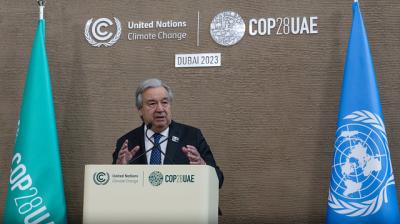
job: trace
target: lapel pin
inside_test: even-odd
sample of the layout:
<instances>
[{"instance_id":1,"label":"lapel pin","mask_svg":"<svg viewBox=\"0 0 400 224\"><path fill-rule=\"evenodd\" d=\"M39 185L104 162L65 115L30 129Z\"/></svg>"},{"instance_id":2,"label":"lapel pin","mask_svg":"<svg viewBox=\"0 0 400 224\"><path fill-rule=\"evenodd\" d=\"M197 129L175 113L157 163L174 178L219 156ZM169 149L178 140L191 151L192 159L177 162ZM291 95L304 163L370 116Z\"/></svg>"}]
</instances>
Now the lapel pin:
<instances>
[{"instance_id":1,"label":"lapel pin","mask_svg":"<svg viewBox=\"0 0 400 224\"><path fill-rule=\"evenodd\" d=\"M172 141L178 143L179 142L179 138L175 136L172 136Z\"/></svg>"}]
</instances>

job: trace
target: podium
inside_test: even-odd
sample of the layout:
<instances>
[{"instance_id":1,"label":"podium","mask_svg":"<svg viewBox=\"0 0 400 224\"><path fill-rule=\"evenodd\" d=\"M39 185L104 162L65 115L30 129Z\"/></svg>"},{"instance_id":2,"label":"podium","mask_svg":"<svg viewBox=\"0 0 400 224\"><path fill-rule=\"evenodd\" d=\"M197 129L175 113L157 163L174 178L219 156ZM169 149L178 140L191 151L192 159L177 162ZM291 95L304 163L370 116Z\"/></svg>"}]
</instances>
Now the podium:
<instances>
[{"instance_id":1,"label":"podium","mask_svg":"<svg viewBox=\"0 0 400 224\"><path fill-rule=\"evenodd\" d=\"M207 165L85 165L83 217L83 223L91 224L114 223L116 224L123 223L157 224L155 223L193 224L218 223L218 206L219 196L218 179L214 168Z\"/></svg>"}]
</instances>

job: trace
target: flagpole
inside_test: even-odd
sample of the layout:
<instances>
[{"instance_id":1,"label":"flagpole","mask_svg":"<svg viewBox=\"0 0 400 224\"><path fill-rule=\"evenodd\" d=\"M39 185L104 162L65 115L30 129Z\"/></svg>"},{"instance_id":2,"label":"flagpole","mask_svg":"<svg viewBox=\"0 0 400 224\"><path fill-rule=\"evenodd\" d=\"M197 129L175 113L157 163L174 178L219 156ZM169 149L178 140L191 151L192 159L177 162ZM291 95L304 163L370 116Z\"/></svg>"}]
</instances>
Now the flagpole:
<instances>
[{"instance_id":1,"label":"flagpole","mask_svg":"<svg viewBox=\"0 0 400 224\"><path fill-rule=\"evenodd\" d=\"M47 1L43 0L37 0L37 4L38 2L40 12L39 17L40 20L43 20L44 16L44 12L45 2Z\"/></svg>"}]
</instances>

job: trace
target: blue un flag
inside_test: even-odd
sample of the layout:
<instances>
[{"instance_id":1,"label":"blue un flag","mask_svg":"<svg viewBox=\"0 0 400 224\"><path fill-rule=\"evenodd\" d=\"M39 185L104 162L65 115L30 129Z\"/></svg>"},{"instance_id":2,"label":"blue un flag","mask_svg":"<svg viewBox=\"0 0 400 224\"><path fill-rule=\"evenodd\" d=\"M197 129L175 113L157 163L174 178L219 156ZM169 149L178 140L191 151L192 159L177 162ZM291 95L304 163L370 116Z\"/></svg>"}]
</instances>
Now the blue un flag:
<instances>
[{"instance_id":1,"label":"blue un flag","mask_svg":"<svg viewBox=\"0 0 400 224\"><path fill-rule=\"evenodd\" d=\"M358 2L354 2L353 7L353 19L352 28L348 45L346 62L345 66L339 114L338 119L335 145L328 202L327 223L364 223L383 224L400 223L396 191L388 144L380 102L378 89L366 32Z\"/></svg>"}]
</instances>

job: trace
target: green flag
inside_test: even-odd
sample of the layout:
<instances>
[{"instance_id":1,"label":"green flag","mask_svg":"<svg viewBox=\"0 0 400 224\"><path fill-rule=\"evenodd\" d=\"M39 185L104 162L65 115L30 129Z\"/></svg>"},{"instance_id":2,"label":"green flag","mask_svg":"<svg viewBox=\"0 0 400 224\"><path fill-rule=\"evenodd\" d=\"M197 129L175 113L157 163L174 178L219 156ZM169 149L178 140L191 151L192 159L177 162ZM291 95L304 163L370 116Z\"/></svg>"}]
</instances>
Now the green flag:
<instances>
[{"instance_id":1,"label":"green flag","mask_svg":"<svg viewBox=\"0 0 400 224\"><path fill-rule=\"evenodd\" d=\"M11 161L11 168L6 205L4 215L4 223L23 223L28 224L47 223L67 223L66 218L66 209L62 175L58 144L55 116L54 112L50 77L45 46L45 20L39 20L35 38L33 44L28 72L26 80L17 132L16 140L13 157Z\"/></svg>"}]
</instances>

